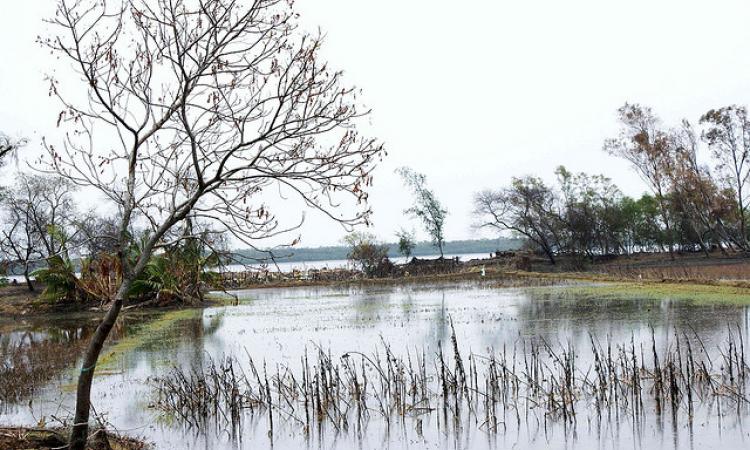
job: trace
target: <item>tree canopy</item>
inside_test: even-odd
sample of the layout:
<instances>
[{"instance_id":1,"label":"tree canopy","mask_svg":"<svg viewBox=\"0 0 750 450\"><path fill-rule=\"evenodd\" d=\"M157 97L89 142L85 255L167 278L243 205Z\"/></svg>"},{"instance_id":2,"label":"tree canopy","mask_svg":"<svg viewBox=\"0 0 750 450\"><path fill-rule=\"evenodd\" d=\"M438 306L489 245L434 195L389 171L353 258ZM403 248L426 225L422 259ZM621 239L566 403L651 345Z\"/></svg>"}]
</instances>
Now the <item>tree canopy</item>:
<instances>
[{"instance_id":1,"label":"tree canopy","mask_svg":"<svg viewBox=\"0 0 750 450\"><path fill-rule=\"evenodd\" d=\"M395 171L402 177L402 179L405 185L412 190L414 201L413 206L405 210L404 212L421 221L430 238L442 257L444 253L443 249L445 240L444 231L444 223L447 212L437 198L433 191L427 187L425 175L417 172L407 167L401 167Z\"/></svg>"}]
</instances>

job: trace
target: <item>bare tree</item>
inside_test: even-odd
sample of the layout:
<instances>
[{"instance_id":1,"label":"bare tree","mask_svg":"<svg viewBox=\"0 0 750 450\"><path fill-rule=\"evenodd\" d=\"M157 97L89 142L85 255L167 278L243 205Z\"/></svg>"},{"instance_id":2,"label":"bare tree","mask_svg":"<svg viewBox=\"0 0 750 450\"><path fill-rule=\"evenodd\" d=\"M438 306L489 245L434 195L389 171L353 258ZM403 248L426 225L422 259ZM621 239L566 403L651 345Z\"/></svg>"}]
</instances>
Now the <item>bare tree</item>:
<instances>
[{"instance_id":1,"label":"bare tree","mask_svg":"<svg viewBox=\"0 0 750 450\"><path fill-rule=\"evenodd\" d=\"M700 123L707 127L701 135L711 149L714 156L718 161L718 169L728 186L734 191L737 208L738 225L736 229L736 238L744 250L750 248L748 237L747 211L750 193L748 190L747 185L750 180L750 121L745 107L739 106L730 106L709 111L701 117Z\"/></svg>"},{"instance_id":2,"label":"bare tree","mask_svg":"<svg viewBox=\"0 0 750 450\"><path fill-rule=\"evenodd\" d=\"M38 252L40 240L27 214L28 210L14 198L5 192L2 199L4 210L3 214L2 229L0 233L0 251L9 267L16 267L21 266L26 284L29 291L33 292L35 289L30 277L33 261L42 257Z\"/></svg>"},{"instance_id":3,"label":"bare tree","mask_svg":"<svg viewBox=\"0 0 750 450\"><path fill-rule=\"evenodd\" d=\"M8 259L23 267L23 274L30 292L34 290L30 277L30 272L34 265L38 265L51 256L59 254L66 250L66 235L72 232L69 230L75 211L75 207L71 195L74 187L70 182L62 178L18 173L13 187L0 191L0 212L3 218L0 230L0 249Z\"/></svg>"},{"instance_id":4,"label":"bare tree","mask_svg":"<svg viewBox=\"0 0 750 450\"><path fill-rule=\"evenodd\" d=\"M117 252L118 236L118 227L121 220L117 217L106 217L100 216L93 210L81 215L75 222L75 226L77 231L77 238L73 241L82 256L93 257L102 254L114 254Z\"/></svg>"},{"instance_id":5,"label":"bare tree","mask_svg":"<svg viewBox=\"0 0 750 450\"><path fill-rule=\"evenodd\" d=\"M443 248L445 239L444 234L444 223L447 212L435 195L434 192L427 187L425 175L414 171L407 167L403 167L395 170L402 178L405 184L413 191L415 204L404 212L420 220L423 224L434 245L439 249L441 259L444 255Z\"/></svg>"},{"instance_id":6,"label":"bare tree","mask_svg":"<svg viewBox=\"0 0 750 450\"><path fill-rule=\"evenodd\" d=\"M189 216L212 222L246 244L289 230L281 226L266 204L269 196L293 194L341 224L350 225L368 222L367 193L373 167L384 151L376 141L360 137L355 126L366 112L357 101L358 91L342 84L342 74L320 61L321 38L304 34L297 27L291 2L276 0L132 0L126 1L58 0L56 16L50 21L59 31L41 43L73 64L88 98L62 92L59 81L50 77L50 93L63 103L58 122L70 128L62 145L47 143L49 169L81 185L95 187L119 209L118 249L123 279L85 352L77 388L76 410L69 448L83 450L87 439L91 385L99 354L127 298L127 293L156 248L168 245L167 233ZM128 231L138 213L151 230L136 261L127 259ZM343 213L339 206L348 198L356 199L357 209Z\"/></svg>"}]
</instances>

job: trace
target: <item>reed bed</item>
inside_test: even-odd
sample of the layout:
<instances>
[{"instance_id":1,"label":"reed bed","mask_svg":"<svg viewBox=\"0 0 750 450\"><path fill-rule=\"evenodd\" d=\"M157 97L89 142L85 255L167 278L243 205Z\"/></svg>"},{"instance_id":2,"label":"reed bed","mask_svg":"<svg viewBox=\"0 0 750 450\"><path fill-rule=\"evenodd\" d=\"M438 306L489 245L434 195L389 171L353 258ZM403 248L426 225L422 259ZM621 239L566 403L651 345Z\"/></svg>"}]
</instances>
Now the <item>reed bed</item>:
<instances>
[{"instance_id":1,"label":"reed bed","mask_svg":"<svg viewBox=\"0 0 750 450\"><path fill-rule=\"evenodd\" d=\"M747 390L750 370L745 354L745 337L739 328L728 328L725 341L710 355L699 336L675 331L668 345L658 345L653 329L650 342L601 342L591 335L588 345L578 348L569 342L553 346L541 339L519 339L515 344L483 354L463 353L453 331L449 342L438 344L436 352L408 351L398 357L384 340L373 354L350 352L336 357L320 347L302 357L298 369L276 366L272 369L248 355L245 365L235 356L209 361L206 367L189 369L175 368L165 376L154 380L158 409L187 426L203 430L211 425L238 431L245 417L266 417L271 437L277 422L296 425L307 433L325 424L338 431L364 430L371 419L383 420L387 427L411 419L419 435L426 420L436 420L439 427L469 423L491 434L534 421L545 426L553 422L574 429L579 422L615 417L630 417L635 424L669 415L675 424L680 419L691 425L698 409L721 417L731 413L742 417L750 412Z\"/></svg>"}]
</instances>

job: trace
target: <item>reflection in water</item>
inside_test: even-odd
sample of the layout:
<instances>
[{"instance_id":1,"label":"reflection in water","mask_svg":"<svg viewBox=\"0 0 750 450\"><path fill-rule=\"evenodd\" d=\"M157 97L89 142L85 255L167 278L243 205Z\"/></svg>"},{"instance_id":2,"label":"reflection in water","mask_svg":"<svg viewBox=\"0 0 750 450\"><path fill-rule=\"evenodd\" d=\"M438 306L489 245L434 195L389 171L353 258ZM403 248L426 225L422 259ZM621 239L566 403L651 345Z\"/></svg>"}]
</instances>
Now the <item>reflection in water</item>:
<instances>
[{"instance_id":1,"label":"reflection in water","mask_svg":"<svg viewBox=\"0 0 750 450\"><path fill-rule=\"evenodd\" d=\"M652 422L660 428L668 413L674 439L678 438L680 424L692 430L696 415L710 414L714 403L740 420L750 412L743 393L748 389L750 370L744 358L745 339L729 330L728 340L713 358L675 334L675 346L664 352L657 351L653 331L648 358L644 358L644 348L632 342L615 345L598 343L592 335L588 358L577 359L585 350L571 344L556 348L544 342L522 341L509 349L487 355L465 354L457 343L452 323L449 348L429 357L419 351L398 357L387 342L370 355L355 350L334 358L325 348L303 358L299 372L286 368L269 368L249 356L244 363L236 357L208 361L204 367L175 368L168 374L155 379L158 409L196 431L229 430L233 436L243 436L243 418L268 415L268 437L275 439L274 423L282 420L306 433L322 433L324 427L363 442L371 423L401 424L400 438L410 440L410 430L415 428L417 437L424 438L425 423L435 422L436 429L451 430L448 436L457 439L470 427L491 435L523 432L531 440L543 429L547 438L554 429L561 431L566 441L574 440L580 423L596 423L599 430L614 417L616 424L629 422L636 437ZM250 367L249 375L242 367Z\"/></svg>"},{"instance_id":2,"label":"reflection in water","mask_svg":"<svg viewBox=\"0 0 750 450\"><path fill-rule=\"evenodd\" d=\"M14 323L14 328L9 331L0 332L0 411L8 412L13 404L26 400L34 396L35 392L54 380L60 380L60 372L73 364L77 359L94 328L84 320L62 321L56 327L42 326L37 323Z\"/></svg>"},{"instance_id":3,"label":"reflection in water","mask_svg":"<svg viewBox=\"0 0 750 450\"><path fill-rule=\"evenodd\" d=\"M522 289L496 289L479 284L451 283L436 285L266 289L238 292L242 300L238 306L211 308L157 327L158 320L137 320L119 340L122 348L111 370L97 376L93 393L94 405L117 428L156 442L158 448L225 449L270 447L268 414L258 412L245 418L236 433L215 430L201 433L189 430L153 408L153 378L168 374L173 367L201 369L225 356L235 355L249 377L248 354L271 375L288 369L299 374L305 352L313 356L318 348L328 349L335 362L346 352L373 353L383 340L390 343L396 359L423 352L431 362L441 342L447 356L450 348L451 320L464 355L506 352L510 364L514 345L518 350L515 363L521 365L532 344L548 343L552 348L576 348L575 365L581 368L592 366L591 335L602 349L632 342L636 354L651 364L652 328L658 354L674 351L677 336L689 343L696 352L719 361L718 346L726 348L729 328L748 337L748 310L745 306L698 304L685 301L600 299L571 294L564 288ZM361 436L318 422L307 432L292 418L275 417L273 448L447 448L639 448L674 448L706 446L720 440L725 448L743 447L744 434L738 414L724 410L717 416L715 403L709 411L696 412L692 426L681 420L673 420L666 408L659 421L645 420L615 413L588 419L582 415L596 409L594 401L578 411L577 426L546 419L542 413L497 416L499 432L491 434L466 407L460 410L459 420L447 420L434 413L418 417L406 416L388 421L372 417ZM22 406L0 415L0 423L34 423L42 415L70 408L73 394L65 387L71 378L68 374L36 394L33 412ZM653 413L654 405L646 405L643 417Z\"/></svg>"}]
</instances>

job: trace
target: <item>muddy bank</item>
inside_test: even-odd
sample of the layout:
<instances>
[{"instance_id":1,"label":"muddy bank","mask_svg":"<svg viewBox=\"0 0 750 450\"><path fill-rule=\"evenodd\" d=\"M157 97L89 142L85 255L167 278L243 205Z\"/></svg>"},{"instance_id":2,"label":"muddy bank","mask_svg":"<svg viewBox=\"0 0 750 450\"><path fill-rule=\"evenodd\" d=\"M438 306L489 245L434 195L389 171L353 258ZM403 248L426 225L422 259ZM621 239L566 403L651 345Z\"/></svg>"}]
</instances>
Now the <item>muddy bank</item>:
<instances>
[{"instance_id":1,"label":"muddy bank","mask_svg":"<svg viewBox=\"0 0 750 450\"><path fill-rule=\"evenodd\" d=\"M709 258L693 253L676 254L673 260L668 254L600 255L589 257L578 255L560 255L554 265L539 255L515 252L501 252L486 258L463 261L456 259L414 259L408 263L395 265L388 262L381 272L372 277L365 277L360 271L348 269L313 269L284 272L264 270L250 270L243 272L226 272L221 274L221 283L214 288L236 289L274 287L315 286L329 286L355 284L409 283L414 281L453 280L512 277L519 273L538 274L542 279L549 276L566 278L623 281L651 281L702 284L731 284L736 287L750 287L750 258L743 254L713 255Z\"/></svg>"},{"instance_id":2,"label":"muddy bank","mask_svg":"<svg viewBox=\"0 0 750 450\"><path fill-rule=\"evenodd\" d=\"M103 312L107 310L108 304L102 305L84 302L54 302L43 299L40 295L44 288L41 284L34 292L30 292L25 286L8 286L0 287L0 332L4 323L10 323L29 318L51 318L62 315L78 315L84 318L100 317ZM161 302L147 301L127 304L124 308L125 311L132 310L151 312L161 312L180 309L198 309L225 304L225 300L215 296L211 296L198 303L184 303L176 301L169 301Z\"/></svg>"},{"instance_id":3,"label":"muddy bank","mask_svg":"<svg viewBox=\"0 0 750 450\"><path fill-rule=\"evenodd\" d=\"M4 286L0 286L0 317L8 317L14 315L22 315L28 313L31 309L46 308L49 306L39 300L39 296L45 287L39 283L34 283L34 291L30 291L26 285L20 284L9 284Z\"/></svg>"},{"instance_id":4,"label":"muddy bank","mask_svg":"<svg viewBox=\"0 0 750 450\"><path fill-rule=\"evenodd\" d=\"M48 450L66 448L67 444L66 437L69 431L59 428L54 429L44 428L12 428L0 428L0 447L4 450ZM88 450L144 450L151 447L146 443L132 438L121 436L101 429L93 431L87 447Z\"/></svg>"}]
</instances>

